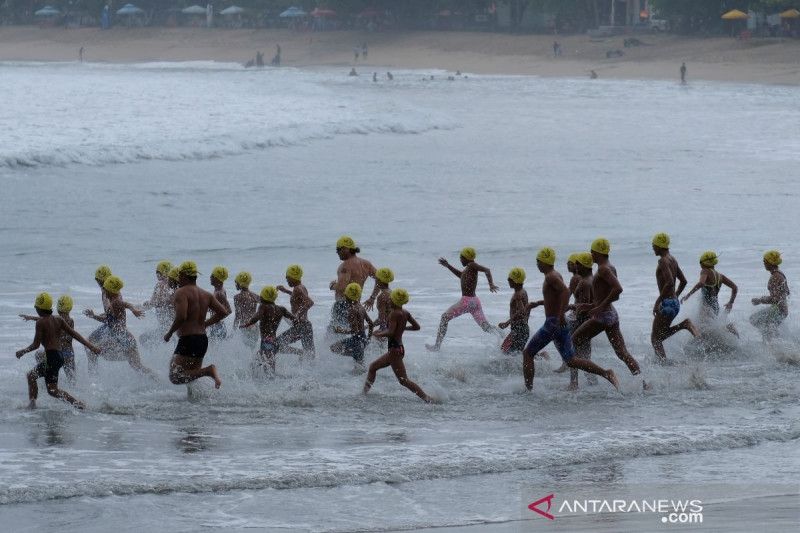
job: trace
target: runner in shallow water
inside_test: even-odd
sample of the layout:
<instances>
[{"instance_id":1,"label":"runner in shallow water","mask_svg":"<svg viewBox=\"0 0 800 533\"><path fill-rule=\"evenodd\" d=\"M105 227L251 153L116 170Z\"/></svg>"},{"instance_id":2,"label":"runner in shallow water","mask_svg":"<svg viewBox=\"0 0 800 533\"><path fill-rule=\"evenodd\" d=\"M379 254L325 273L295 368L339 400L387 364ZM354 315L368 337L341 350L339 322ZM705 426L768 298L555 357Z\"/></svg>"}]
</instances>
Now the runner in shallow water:
<instances>
[{"instance_id":1,"label":"runner in shallow water","mask_svg":"<svg viewBox=\"0 0 800 533\"><path fill-rule=\"evenodd\" d=\"M713 251L706 251L700 257L699 261L701 269L700 277L697 283L680 301L684 303L696 292L700 289L702 294L700 319L706 323L716 320L720 312L720 307L718 297L720 290L723 285L731 288L731 295L729 300L724 307L726 315L731 311L738 292L738 287L729 278L717 271L715 267L718 263L718 255ZM739 334L736 328L732 323L728 323L725 328L738 338Z\"/></svg>"},{"instance_id":2,"label":"runner in shallow water","mask_svg":"<svg viewBox=\"0 0 800 533\"><path fill-rule=\"evenodd\" d=\"M767 284L768 295L752 299L752 305L769 305L769 307L756 312L750 318L751 324L759 330L764 341L769 341L775 336L780 325L788 315L788 299L790 292L785 274L780 269L782 258L780 252L776 250L770 250L763 255L763 266L771 274Z\"/></svg>"}]
</instances>

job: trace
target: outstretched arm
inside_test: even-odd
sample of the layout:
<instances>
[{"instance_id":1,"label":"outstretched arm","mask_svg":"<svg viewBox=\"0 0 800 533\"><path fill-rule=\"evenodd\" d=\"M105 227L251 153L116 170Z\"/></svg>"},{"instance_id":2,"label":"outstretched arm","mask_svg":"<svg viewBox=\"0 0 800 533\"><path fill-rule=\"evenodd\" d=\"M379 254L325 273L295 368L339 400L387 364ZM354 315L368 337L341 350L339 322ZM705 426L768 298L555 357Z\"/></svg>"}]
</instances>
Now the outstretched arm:
<instances>
[{"instance_id":1,"label":"outstretched arm","mask_svg":"<svg viewBox=\"0 0 800 533\"><path fill-rule=\"evenodd\" d=\"M731 295L730 299L726 305L725 304L725 309L729 311L731 310L735 300L738 292L738 288L736 284L731 281L730 279L723 275L720 276L721 283L727 286L731 289Z\"/></svg>"},{"instance_id":2,"label":"outstretched arm","mask_svg":"<svg viewBox=\"0 0 800 533\"><path fill-rule=\"evenodd\" d=\"M209 308L212 312L212 316L204 322L204 327L207 328L219 322L230 314L230 309L217 300L215 296L212 295L209 302Z\"/></svg>"},{"instance_id":3,"label":"outstretched arm","mask_svg":"<svg viewBox=\"0 0 800 533\"><path fill-rule=\"evenodd\" d=\"M682 271L678 265L676 273L677 278L679 283L676 292L676 297L679 297L687 285L687 279Z\"/></svg>"},{"instance_id":4,"label":"outstretched arm","mask_svg":"<svg viewBox=\"0 0 800 533\"><path fill-rule=\"evenodd\" d=\"M65 331L74 339L83 345L91 351L96 354L100 353L100 348L88 341L73 328L67 321L62 319L62 326Z\"/></svg>"},{"instance_id":5,"label":"outstretched arm","mask_svg":"<svg viewBox=\"0 0 800 533\"><path fill-rule=\"evenodd\" d=\"M457 269L450 264L444 257L440 257L438 261L440 265L444 266L453 273L456 277L461 278L463 271Z\"/></svg>"},{"instance_id":6,"label":"outstretched arm","mask_svg":"<svg viewBox=\"0 0 800 533\"><path fill-rule=\"evenodd\" d=\"M680 301L683 303L689 299L696 291L700 290L707 281L708 275L706 271L702 269L698 282L694 286Z\"/></svg>"},{"instance_id":7,"label":"outstretched arm","mask_svg":"<svg viewBox=\"0 0 800 533\"><path fill-rule=\"evenodd\" d=\"M125 309L130 310L135 317L140 318L144 316L144 312L131 304L127 302L123 301L122 300L122 305Z\"/></svg>"},{"instance_id":8,"label":"outstretched arm","mask_svg":"<svg viewBox=\"0 0 800 533\"><path fill-rule=\"evenodd\" d=\"M35 330L35 336L33 342L27 347L16 352L16 357L20 358L27 353L36 350L41 344L42 335L42 331L41 324L37 322Z\"/></svg>"},{"instance_id":9,"label":"outstretched arm","mask_svg":"<svg viewBox=\"0 0 800 533\"><path fill-rule=\"evenodd\" d=\"M475 268L478 272L482 272L486 275L489 285L490 291L494 293L494 292L498 292L499 288L494 284L491 272L489 268L475 263Z\"/></svg>"}]
</instances>

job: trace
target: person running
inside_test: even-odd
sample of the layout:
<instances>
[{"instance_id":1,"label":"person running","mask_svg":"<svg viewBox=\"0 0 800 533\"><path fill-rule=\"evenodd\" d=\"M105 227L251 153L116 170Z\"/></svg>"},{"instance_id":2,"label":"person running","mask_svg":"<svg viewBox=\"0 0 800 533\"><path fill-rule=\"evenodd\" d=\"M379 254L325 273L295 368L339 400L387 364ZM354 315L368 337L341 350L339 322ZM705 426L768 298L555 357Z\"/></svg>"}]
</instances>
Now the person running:
<instances>
[{"instance_id":1,"label":"person running","mask_svg":"<svg viewBox=\"0 0 800 533\"><path fill-rule=\"evenodd\" d=\"M592 271L593 259L591 253L587 252L574 254L575 262L575 271L578 281L571 292L574 299L573 305L568 306L574 313L571 322L568 318L568 323L571 335L584 323L590 318L589 312L593 307L593 299L592 284L593 278ZM575 356L585 359L591 359L591 339L585 339L574 345ZM570 383L568 390L577 390L579 386L577 369L570 369ZM587 384L592 385L597 385L597 377L590 373L587 377Z\"/></svg>"},{"instance_id":2,"label":"person running","mask_svg":"<svg viewBox=\"0 0 800 533\"><path fill-rule=\"evenodd\" d=\"M556 253L552 248L544 247L537 254L537 267L541 273L545 275L542 289L543 295L543 300L531 303L530 307L544 306L545 312L545 323L532 337L523 352L523 375L526 388L532 390L535 373L534 356L552 341L564 361L570 367L601 376L608 380L618 390L618 381L612 369L605 370L589 360L576 357L566 321L565 314L569 299L569 291L561 276L555 269Z\"/></svg>"},{"instance_id":3,"label":"person running","mask_svg":"<svg viewBox=\"0 0 800 533\"><path fill-rule=\"evenodd\" d=\"M142 304L142 309L146 311L150 309L154 309L158 325L154 330L143 333L140 337L140 344L148 344L158 341L161 335L160 332L172 322L172 295L175 290L170 287L168 274L173 267L170 261L160 261L156 267L156 283L151 298Z\"/></svg>"},{"instance_id":4,"label":"person running","mask_svg":"<svg viewBox=\"0 0 800 533\"><path fill-rule=\"evenodd\" d=\"M256 313L251 319L241 325L240 328L248 328L259 322L260 326L261 343L258 354L259 358L257 365L274 373L276 368L275 358L280 346L277 340L277 330L282 319L286 318L293 322L298 319L285 308L275 304L278 296L278 289L272 286L265 286L260 293L260 304Z\"/></svg>"},{"instance_id":5,"label":"person running","mask_svg":"<svg viewBox=\"0 0 800 533\"><path fill-rule=\"evenodd\" d=\"M248 289L252 281L252 275L248 272L243 271L238 273L235 279L235 284L236 288L239 292L234 297L234 316L233 329L240 329L241 324L250 321L257 311L259 303L259 297ZM245 344L254 349L259 345L258 332L250 329L243 329Z\"/></svg>"},{"instance_id":6,"label":"person running","mask_svg":"<svg viewBox=\"0 0 800 533\"><path fill-rule=\"evenodd\" d=\"M215 299L226 309L228 316L231 312L231 307L227 297L227 294L224 288L224 283L228 278L228 270L222 266L216 266L212 271L210 278L210 282L214 290L213 294ZM208 333L209 337L216 340L224 340L227 336L227 331L222 320L212 325Z\"/></svg>"},{"instance_id":7,"label":"person running","mask_svg":"<svg viewBox=\"0 0 800 533\"><path fill-rule=\"evenodd\" d=\"M628 351L620 328L618 315L612 303L618 300L623 289L617 277L617 272L614 266L610 263L609 258L611 247L608 240L601 237L591 243L591 253L593 262L599 266L592 280L592 287L593 307L589 311L590 318L575 330L572 336L572 343L577 346L587 342L604 331L617 357L625 363L632 375L639 375L641 371L638 362ZM643 382L644 389L649 387Z\"/></svg>"},{"instance_id":8,"label":"person running","mask_svg":"<svg viewBox=\"0 0 800 533\"><path fill-rule=\"evenodd\" d=\"M788 299L790 292L785 274L779 268L782 262L782 258L780 252L776 250L770 250L763 255L763 267L771 274L767 285L768 295L751 299L753 306L763 304L771 306L756 312L750 318L750 323L760 331L765 342L770 340L776 335L778 327L788 317Z\"/></svg>"},{"instance_id":9,"label":"person running","mask_svg":"<svg viewBox=\"0 0 800 533\"><path fill-rule=\"evenodd\" d=\"M567 271L572 274L568 286L569 291L571 298L574 294L577 286L581 279L576 272L576 261L578 254L574 253L567 258ZM567 322L571 332L576 328L574 310L570 307L568 307L568 312L566 316ZM562 365L553 372L562 373L568 370L566 363L562 363ZM571 375L577 380L577 371L571 371Z\"/></svg>"},{"instance_id":10,"label":"person running","mask_svg":"<svg viewBox=\"0 0 800 533\"><path fill-rule=\"evenodd\" d=\"M195 261L185 261L178 266L180 287L176 290L173 299L175 318L170 328L164 336L164 341L169 342L173 334L177 332L179 339L170 362L169 377L172 384L185 384L205 376L209 377L215 382L215 388L220 389L221 383L216 367L212 364L206 367L201 367L208 348L208 337L205 331L230 314L230 310L226 308L209 292L198 287L196 281L199 273ZM206 318L210 309L212 317Z\"/></svg>"},{"instance_id":11,"label":"person running","mask_svg":"<svg viewBox=\"0 0 800 533\"><path fill-rule=\"evenodd\" d=\"M520 266L511 269L508 275L508 284L514 291L509 304L509 319L498 324L499 329L505 329L510 326L511 330L509 334L502 343L501 349L504 354L510 354L522 352L527 344L530 333L528 322L530 311L527 291L523 287L526 276L526 272Z\"/></svg>"},{"instance_id":12,"label":"person running","mask_svg":"<svg viewBox=\"0 0 800 533\"><path fill-rule=\"evenodd\" d=\"M414 382L408 378L403 361L405 353L402 339L403 333L407 330L416 331L420 330L420 326L410 313L402 307L409 302L409 296L406 290L398 288L391 291L390 300L392 309L389 315L386 329L371 333L375 337L382 337L388 340L388 352L372 362L369 368L362 393L367 394L375 382L377 371L388 366L392 368L399 383L413 392L426 403L431 403L432 399Z\"/></svg>"},{"instance_id":13,"label":"person running","mask_svg":"<svg viewBox=\"0 0 800 533\"><path fill-rule=\"evenodd\" d=\"M44 292L36 296L34 307L39 317L36 321L34 341L29 346L17 351L15 355L18 359L42 346L45 350L45 360L27 374L30 407L35 409L38 396L37 380L44 376L47 392L52 396L67 402L79 409L83 409L86 405L58 387L58 373L64 362L64 358L61 348L63 344L62 335L65 334L81 343L94 354L100 353L101 349L77 333L69 323L61 317L55 317L52 313L53 302L51 297L48 293Z\"/></svg>"},{"instance_id":14,"label":"person running","mask_svg":"<svg viewBox=\"0 0 800 533\"><path fill-rule=\"evenodd\" d=\"M683 62L680 68L680 71L681 83L684 84L686 83L686 79L687 69L685 62Z\"/></svg>"},{"instance_id":15,"label":"person running","mask_svg":"<svg viewBox=\"0 0 800 533\"><path fill-rule=\"evenodd\" d=\"M347 304L346 314L348 321L347 327L337 327L333 332L350 336L330 346L331 352L353 358L355 365L354 371L358 372L363 370L364 350L368 337L372 335L375 325L360 302L362 292L361 287L358 283L353 282L348 285L344 292ZM368 326L369 332L365 335L365 322Z\"/></svg>"},{"instance_id":16,"label":"person running","mask_svg":"<svg viewBox=\"0 0 800 533\"><path fill-rule=\"evenodd\" d=\"M121 293L124 283L119 277L112 275L105 279L103 286L104 296L108 303L108 307L105 313L98 315L91 310L87 310L87 316L107 325L107 334L97 343L103 350L102 355L105 359L114 361L127 360L132 368L156 381L157 377L154 372L142 364L138 350L136 339L127 328L126 321L126 314L128 310L140 319L145 313L122 299ZM97 356L91 353L87 353L90 372L96 371L97 365Z\"/></svg>"},{"instance_id":17,"label":"person running","mask_svg":"<svg viewBox=\"0 0 800 533\"><path fill-rule=\"evenodd\" d=\"M376 307L378 312L378 316L375 322L377 330L384 330L388 328L388 319L393 309L391 298L391 291L388 285L394 281L394 274L392 270L384 267L376 270L376 284L377 290Z\"/></svg>"},{"instance_id":18,"label":"person running","mask_svg":"<svg viewBox=\"0 0 800 533\"><path fill-rule=\"evenodd\" d=\"M371 277L375 279L376 269L372 263L357 256L360 250L351 236L342 236L337 240L336 251L341 263L337 269L337 280L330 282L330 289L334 291L335 301L331 313L331 320L327 331L332 332L337 328L346 328L349 322L348 313L350 306L344 294L346 287L352 283L357 283L363 290L366 280ZM372 310L378 291L377 284L371 295L364 303L365 309Z\"/></svg>"},{"instance_id":19,"label":"person running","mask_svg":"<svg viewBox=\"0 0 800 533\"><path fill-rule=\"evenodd\" d=\"M654 304L651 342L658 360L666 363L667 357L663 342L679 331L687 330L695 337L699 337L699 332L692 322L688 318L673 327L672 322L680 311L680 302L678 298L687 285L686 279L677 261L669 252L670 238L666 233L657 233L652 240L652 248L655 255L659 257L656 272L656 280L659 291L659 295Z\"/></svg>"},{"instance_id":20,"label":"person running","mask_svg":"<svg viewBox=\"0 0 800 533\"><path fill-rule=\"evenodd\" d=\"M488 333L499 333L488 321L483 312L480 300L475 294L478 278L478 273L484 273L489 283L489 288L492 293L496 292L500 289L494 284L490 269L475 262L477 253L473 247L464 247L460 254L460 260L464 270L459 270L454 267L443 257L439 259L439 263L461 280L461 286L462 298L442 315L435 344L426 346L429 351L439 351L447 331L448 325L451 320L466 313L470 313L481 328Z\"/></svg>"},{"instance_id":21,"label":"person running","mask_svg":"<svg viewBox=\"0 0 800 533\"><path fill-rule=\"evenodd\" d=\"M718 263L718 255L713 251L706 251L700 257L699 261L701 268L700 278L697 283L679 302L684 303L698 290L702 290L701 311L701 318L705 322L716 319L719 315L720 310L718 297L722 284L732 289L730 299L724 307L726 314L730 313L738 292L738 286L714 268ZM738 331L732 323L727 323L726 329L738 338Z\"/></svg>"},{"instance_id":22,"label":"person running","mask_svg":"<svg viewBox=\"0 0 800 533\"><path fill-rule=\"evenodd\" d=\"M298 354L302 359L306 357L315 358L313 327L307 316L308 312L314 303L302 282L303 270L301 266L294 264L287 268L285 277L290 290L281 285L276 288L280 291L290 295L291 314L295 317L295 321L290 328L280 334L276 340L280 352ZM301 342L302 350L289 346L297 341Z\"/></svg>"},{"instance_id":23,"label":"person running","mask_svg":"<svg viewBox=\"0 0 800 533\"><path fill-rule=\"evenodd\" d=\"M104 313L108 313L108 300L105 291L103 291L103 285L106 279L113 274L109 266L105 265L101 265L96 269L94 278L101 291L101 299ZM89 335L88 340L94 344L98 344L103 341L109 332L107 324L104 323ZM91 318L92 310L84 310L84 315ZM88 357L91 361L91 356ZM87 356L89 355L87 350Z\"/></svg>"},{"instance_id":24,"label":"person running","mask_svg":"<svg viewBox=\"0 0 800 533\"><path fill-rule=\"evenodd\" d=\"M66 330L62 330L60 334L60 342L59 350L63 358L63 367L69 383L74 386L76 380L76 370L73 345L72 344L73 339ZM70 327L74 329L74 322L70 315L73 305L73 299L68 295L62 295L57 302L57 308L58 314ZM42 363L46 363L46 351L40 351L35 354L37 362ZM20 317L27 321L36 321L40 319L40 316L36 316L21 314Z\"/></svg>"}]
</instances>

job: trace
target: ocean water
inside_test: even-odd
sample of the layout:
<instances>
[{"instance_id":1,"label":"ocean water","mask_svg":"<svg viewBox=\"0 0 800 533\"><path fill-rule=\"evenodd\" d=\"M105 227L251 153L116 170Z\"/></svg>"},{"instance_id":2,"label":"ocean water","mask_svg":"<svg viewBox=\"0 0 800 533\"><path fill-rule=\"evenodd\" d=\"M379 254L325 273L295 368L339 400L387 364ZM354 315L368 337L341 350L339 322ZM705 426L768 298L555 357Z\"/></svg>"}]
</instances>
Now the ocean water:
<instances>
[{"instance_id":1,"label":"ocean water","mask_svg":"<svg viewBox=\"0 0 800 533\"><path fill-rule=\"evenodd\" d=\"M782 249L790 287L800 278L798 237L800 88L717 84L471 76L448 81L444 72L395 72L395 81L349 78L337 70L249 70L213 63L122 65L2 63L4 105L0 109L0 255L0 518L9 531L152 531L243 530L335 532L439 528L540 531L542 522L524 506L547 493L590 488L606 493L656 482L667 497L678 497L685 487L729 486L738 511L706 515L707 530L752 531L756 526L735 514L750 505L767 531L791 531L798 525L800 332L792 313L776 343L767 347L749 324L750 299L765 294L767 277L759 259L766 248ZM12 353L31 342L34 327L20 320L40 290L74 296L76 328L86 335L97 325L79 312L102 305L92 272L104 262L125 280L124 297L133 303L147 300L152 289L154 264L161 259L198 261L205 278L216 264L254 273L253 288L280 283L287 264L301 263L312 298L318 357L312 364L281 354L275 379L254 378L249 371L252 354L238 335L212 346L206 360L219 366L224 385L171 386L166 377L171 345L140 346L143 361L163 378L154 384L121 363L101 361L99 374L88 375L83 351L78 349L78 384L62 386L89 404L81 413L42 394L38 409L28 411L25 374L34 363L32 353L17 361ZM427 353L441 313L459 297L458 281L435 261L442 255L456 262L459 248L471 244L503 290L491 295L483 278L478 291L490 322L505 321L510 291L503 280L510 267L524 266L531 298L541 293L534 252L543 245L555 246L562 260L600 235L608 237L625 292L617 305L623 332L653 390L645 393L601 337L593 342L593 359L621 375L622 395L603 383L568 393L555 349L551 361L539 361L533 394L524 392L520 358L500 355L497 338L483 333L468 316L452 322L441 353ZM442 402L426 406L383 370L368 398L360 394L364 376L352 374L352 362L329 352L324 334L333 298L328 288L338 264L333 243L342 233L352 234L375 265L392 267L423 330L406 334L408 375ZM720 252L719 269L740 286L731 318L742 334L723 355L703 356L682 332L665 343L674 366L655 365L648 339L656 290L650 236L665 230L691 284L698 278L697 256L708 248ZM754 501L741 484L782 487L777 498ZM136 335L158 328L154 316L128 322ZM607 531L656 529L658 522L636 526L605 524ZM601 530L599 522L573 522L565 530ZM686 304L678 319L696 314L696 301ZM532 330L544 319L537 308L530 319Z\"/></svg>"}]
</instances>

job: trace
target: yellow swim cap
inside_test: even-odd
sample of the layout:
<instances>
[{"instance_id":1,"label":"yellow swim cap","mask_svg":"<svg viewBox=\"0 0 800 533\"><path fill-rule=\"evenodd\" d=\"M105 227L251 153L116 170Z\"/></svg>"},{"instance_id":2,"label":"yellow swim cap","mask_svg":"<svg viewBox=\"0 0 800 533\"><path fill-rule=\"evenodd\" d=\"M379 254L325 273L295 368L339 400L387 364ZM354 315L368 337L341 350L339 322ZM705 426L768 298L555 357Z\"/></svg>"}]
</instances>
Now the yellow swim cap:
<instances>
[{"instance_id":1,"label":"yellow swim cap","mask_svg":"<svg viewBox=\"0 0 800 533\"><path fill-rule=\"evenodd\" d=\"M336 248L344 248L354 250L357 248L356 244L352 237L344 235L339 238L336 243Z\"/></svg>"},{"instance_id":2,"label":"yellow swim cap","mask_svg":"<svg viewBox=\"0 0 800 533\"><path fill-rule=\"evenodd\" d=\"M346 298L352 301L359 301L362 293L362 287L357 283L350 283L345 289L344 294Z\"/></svg>"},{"instance_id":3,"label":"yellow swim cap","mask_svg":"<svg viewBox=\"0 0 800 533\"><path fill-rule=\"evenodd\" d=\"M577 261L577 256L580 254L576 253L573 253L568 256L567 263L571 263L575 264Z\"/></svg>"},{"instance_id":4,"label":"yellow swim cap","mask_svg":"<svg viewBox=\"0 0 800 533\"><path fill-rule=\"evenodd\" d=\"M390 296L392 303L398 307L401 307L406 304L409 300L409 296L408 292L404 289L400 288L395 288L397 289L392 290Z\"/></svg>"},{"instance_id":5,"label":"yellow swim cap","mask_svg":"<svg viewBox=\"0 0 800 533\"><path fill-rule=\"evenodd\" d=\"M252 276L249 272L243 271L237 274L235 278L236 284L243 288L249 288L250 284L252 280Z\"/></svg>"},{"instance_id":6,"label":"yellow swim cap","mask_svg":"<svg viewBox=\"0 0 800 533\"><path fill-rule=\"evenodd\" d=\"M668 234L662 232L654 235L652 240L652 244L657 247L663 249L668 249L670 245L670 238Z\"/></svg>"},{"instance_id":7,"label":"yellow swim cap","mask_svg":"<svg viewBox=\"0 0 800 533\"><path fill-rule=\"evenodd\" d=\"M556 260L556 254L555 250L549 247L541 248L537 254L536 260L548 265L553 266Z\"/></svg>"},{"instance_id":8,"label":"yellow swim cap","mask_svg":"<svg viewBox=\"0 0 800 533\"><path fill-rule=\"evenodd\" d=\"M771 265L775 266L779 266L782 262L782 258L780 252L776 250L770 250L765 253L763 257L764 261Z\"/></svg>"},{"instance_id":9,"label":"yellow swim cap","mask_svg":"<svg viewBox=\"0 0 800 533\"><path fill-rule=\"evenodd\" d=\"M109 266L105 265L100 265L96 270L95 275L95 279L101 282L104 282L106 278L110 276L112 272Z\"/></svg>"},{"instance_id":10,"label":"yellow swim cap","mask_svg":"<svg viewBox=\"0 0 800 533\"><path fill-rule=\"evenodd\" d=\"M211 275L218 280L222 282L226 281L228 278L228 271L225 267L221 266L217 266L213 268Z\"/></svg>"},{"instance_id":11,"label":"yellow swim cap","mask_svg":"<svg viewBox=\"0 0 800 533\"><path fill-rule=\"evenodd\" d=\"M600 237L594 240L591 245L591 251L604 255L609 255L611 250L611 246L609 241L605 238Z\"/></svg>"},{"instance_id":12,"label":"yellow swim cap","mask_svg":"<svg viewBox=\"0 0 800 533\"><path fill-rule=\"evenodd\" d=\"M388 268L384 267L377 270L376 273L376 277L380 282L388 284L394 281L394 274L392 270Z\"/></svg>"},{"instance_id":13,"label":"yellow swim cap","mask_svg":"<svg viewBox=\"0 0 800 533\"><path fill-rule=\"evenodd\" d=\"M461 250L460 255L462 257L463 257L468 260L473 261L475 260L477 254L475 249L471 247L466 247Z\"/></svg>"},{"instance_id":14,"label":"yellow swim cap","mask_svg":"<svg viewBox=\"0 0 800 533\"><path fill-rule=\"evenodd\" d=\"M700 255L699 261L701 266L705 266L710 267L715 266L718 262L718 255L713 251L707 251Z\"/></svg>"},{"instance_id":15,"label":"yellow swim cap","mask_svg":"<svg viewBox=\"0 0 800 533\"><path fill-rule=\"evenodd\" d=\"M521 285L523 284L526 278L526 273L524 269L520 267L516 267L511 269L508 275L508 279L509 279L515 283Z\"/></svg>"},{"instance_id":16,"label":"yellow swim cap","mask_svg":"<svg viewBox=\"0 0 800 533\"><path fill-rule=\"evenodd\" d=\"M73 306L73 299L68 295L62 295L57 302L57 311L59 312L68 313L72 310Z\"/></svg>"},{"instance_id":17,"label":"yellow swim cap","mask_svg":"<svg viewBox=\"0 0 800 533\"><path fill-rule=\"evenodd\" d=\"M178 269L180 274L185 275L189 277L197 277L199 273L197 265L194 261L185 261L179 265Z\"/></svg>"},{"instance_id":18,"label":"yellow swim cap","mask_svg":"<svg viewBox=\"0 0 800 533\"><path fill-rule=\"evenodd\" d=\"M174 281L179 281L179 275L180 275L178 267L175 267L171 268L167 275L169 279L170 279Z\"/></svg>"},{"instance_id":19,"label":"yellow swim cap","mask_svg":"<svg viewBox=\"0 0 800 533\"><path fill-rule=\"evenodd\" d=\"M286 271L286 278L296 281L301 281L303 274L303 270L301 266L296 264L293 264L288 267Z\"/></svg>"},{"instance_id":20,"label":"yellow swim cap","mask_svg":"<svg viewBox=\"0 0 800 533\"><path fill-rule=\"evenodd\" d=\"M46 292L42 292L35 297L34 308L45 311L52 311L53 303L52 298L50 294Z\"/></svg>"},{"instance_id":21,"label":"yellow swim cap","mask_svg":"<svg viewBox=\"0 0 800 533\"><path fill-rule=\"evenodd\" d=\"M173 267L172 262L164 260L159 262L156 267L156 272L157 272L164 276L168 276L169 272Z\"/></svg>"},{"instance_id":22,"label":"yellow swim cap","mask_svg":"<svg viewBox=\"0 0 800 533\"><path fill-rule=\"evenodd\" d=\"M278 297L278 293L277 289L273 286L266 286L262 288L260 295L261 299L265 301L270 303L274 303Z\"/></svg>"},{"instance_id":23,"label":"yellow swim cap","mask_svg":"<svg viewBox=\"0 0 800 533\"><path fill-rule=\"evenodd\" d=\"M590 252L584 252L577 254L576 262L587 268L591 269L593 264L593 258Z\"/></svg>"},{"instance_id":24,"label":"yellow swim cap","mask_svg":"<svg viewBox=\"0 0 800 533\"><path fill-rule=\"evenodd\" d=\"M124 285L123 281L119 277L111 275L106 279L103 285L103 288L110 293L115 295L119 294Z\"/></svg>"}]
</instances>

